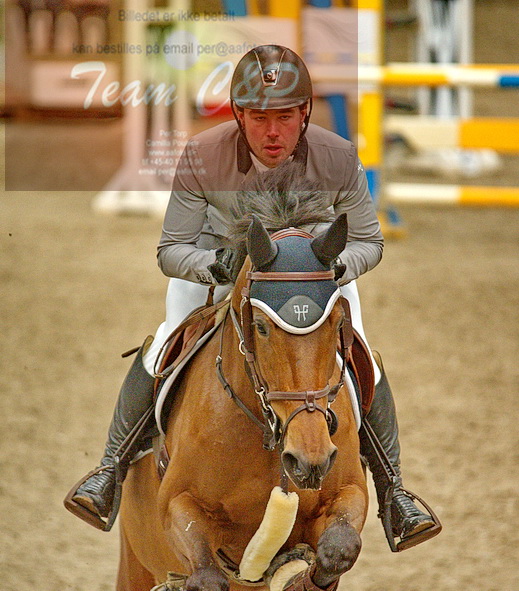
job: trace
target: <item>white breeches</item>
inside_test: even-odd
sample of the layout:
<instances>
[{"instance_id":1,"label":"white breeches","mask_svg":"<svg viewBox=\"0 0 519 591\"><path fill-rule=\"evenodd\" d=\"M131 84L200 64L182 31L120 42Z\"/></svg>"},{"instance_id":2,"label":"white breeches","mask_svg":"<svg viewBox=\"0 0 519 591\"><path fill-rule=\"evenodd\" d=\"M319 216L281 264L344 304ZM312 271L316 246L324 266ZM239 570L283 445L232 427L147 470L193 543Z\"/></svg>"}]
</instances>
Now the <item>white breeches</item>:
<instances>
[{"instance_id":1,"label":"white breeches","mask_svg":"<svg viewBox=\"0 0 519 591\"><path fill-rule=\"evenodd\" d=\"M176 278L170 278L166 298L166 320L158 327L153 343L143 358L144 366L150 375L154 375L154 365L160 350L166 339L171 333L188 315L194 309L205 304L209 287ZM363 328L359 294L357 289L356 282L352 281L340 288L342 294L349 301L353 326L361 336L371 352ZM214 297L215 302L223 300L231 290L232 285L216 286ZM381 375L378 366L372 358L375 375L375 383L379 382Z\"/></svg>"}]
</instances>

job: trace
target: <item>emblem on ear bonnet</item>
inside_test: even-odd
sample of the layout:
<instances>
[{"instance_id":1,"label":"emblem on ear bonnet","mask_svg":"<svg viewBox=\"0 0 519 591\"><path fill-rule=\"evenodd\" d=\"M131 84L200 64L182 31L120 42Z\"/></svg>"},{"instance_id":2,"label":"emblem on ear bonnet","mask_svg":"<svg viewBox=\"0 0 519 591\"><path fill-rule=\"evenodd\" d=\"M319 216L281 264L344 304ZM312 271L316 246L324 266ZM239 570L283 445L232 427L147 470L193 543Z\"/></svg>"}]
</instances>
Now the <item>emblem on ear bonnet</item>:
<instances>
[{"instance_id":1,"label":"emblem on ear bonnet","mask_svg":"<svg viewBox=\"0 0 519 591\"><path fill-rule=\"evenodd\" d=\"M289 235L276 240L272 239L259 219L253 215L247 238L247 249L255 269L264 272L312 272L329 270L332 263L347 245L347 215L342 213L327 230L313 239L296 235ZM301 281L287 279L282 281L261 281L253 282L251 288L251 304L261 309L283 329L296 334L303 334L313 331L325 320L339 296L340 292L336 282L330 279Z\"/></svg>"}]
</instances>

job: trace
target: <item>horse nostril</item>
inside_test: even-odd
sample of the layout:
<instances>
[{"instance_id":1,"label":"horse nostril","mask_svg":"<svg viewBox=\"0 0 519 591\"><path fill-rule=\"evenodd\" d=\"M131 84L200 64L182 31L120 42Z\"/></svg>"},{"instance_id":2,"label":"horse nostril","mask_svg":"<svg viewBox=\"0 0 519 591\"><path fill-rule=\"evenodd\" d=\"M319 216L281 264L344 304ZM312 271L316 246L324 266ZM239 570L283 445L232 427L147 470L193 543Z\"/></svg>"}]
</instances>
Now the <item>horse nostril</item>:
<instances>
[{"instance_id":1,"label":"horse nostril","mask_svg":"<svg viewBox=\"0 0 519 591\"><path fill-rule=\"evenodd\" d=\"M283 466L287 474L294 476L297 480L304 480L308 475L308 470L305 470L301 461L296 458L292 453L288 452L283 452L282 457Z\"/></svg>"},{"instance_id":2,"label":"horse nostril","mask_svg":"<svg viewBox=\"0 0 519 591\"><path fill-rule=\"evenodd\" d=\"M282 455L282 461L285 472L299 488L319 489L323 479L327 474L331 468L337 456L337 448L334 448L326 460L319 464L315 464L311 463L305 459L300 457L296 454L286 451Z\"/></svg>"}]
</instances>

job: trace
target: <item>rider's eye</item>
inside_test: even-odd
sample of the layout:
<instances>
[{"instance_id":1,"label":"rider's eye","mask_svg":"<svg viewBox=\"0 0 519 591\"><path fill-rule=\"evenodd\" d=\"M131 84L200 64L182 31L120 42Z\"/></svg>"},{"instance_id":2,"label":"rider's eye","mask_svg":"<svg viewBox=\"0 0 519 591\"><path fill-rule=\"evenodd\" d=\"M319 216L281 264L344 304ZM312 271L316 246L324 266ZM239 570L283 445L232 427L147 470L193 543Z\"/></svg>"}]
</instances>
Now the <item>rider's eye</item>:
<instances>
[{"instance_id":1,"label":"rider's eye","mask_svg":"<svg viewBox=\"0 0 519 591\"><path fill-rule=\"evenodd\" d=\"M264 321L257 319L259 320L255 320L253 324L254 324L258 333L259 334L263 336L268 336L269 331L268 330L268 326Z\"/></svg>"}]
</instances>

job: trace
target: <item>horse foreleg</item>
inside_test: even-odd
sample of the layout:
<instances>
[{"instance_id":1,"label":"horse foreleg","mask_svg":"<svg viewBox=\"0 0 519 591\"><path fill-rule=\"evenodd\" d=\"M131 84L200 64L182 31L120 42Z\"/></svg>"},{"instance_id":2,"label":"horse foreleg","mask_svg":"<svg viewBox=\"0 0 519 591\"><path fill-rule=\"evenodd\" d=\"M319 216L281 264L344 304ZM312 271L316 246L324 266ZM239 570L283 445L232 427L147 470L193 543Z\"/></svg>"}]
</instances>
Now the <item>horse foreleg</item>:
<instances>
[{"instance_id":1,"label":"horse foreleg","mask_svg":"<svg viewBox=\"0 0 519 591\"><path fill-rule=\"evenodd\" d=\"M218 525L212 521L192 496L187 493L183 493L170 501L163 517L164 528L169 542L189 563L192 573L186 581L186 591L229 591L229 580L217 566L214 552L218 545Z\"/></svg>"},{"instance_id":2,"label":"horse foreleg","mask_svg":"<svg viewBox=\"0 0 519 591\"><path fill-rule=\"evenodd\" d=\"M343 574L352 568L361 550L361 539L357 530L348 522L347 518L343 517L338 519L325 530L319 540L317 547L315 571L312 578L313 582L320 588L326 588L336 581Z\"/></svg>"},{"instance_id":3,"label":"horse foreleg","mask_svg":"<svg viewBox=\"0 0 519 591\"><path fill-rule=\"evenodd\" d=\"M314 536L318 536L315 567L312 574L312 580L319 587L325 589L338 580L340 576L352 568L360 552L361 546L360 533L364 524L367 508L367 494L365 488L351 485L342 489L340 494L332 504L330 508L316 523L314 529Z\"/></svg>"},{"instance_id":4,"label":"horse foreleg","mask_svg":"<svg viewBox=\"0 0 519 591\"><path fill-rule=\"evenodd\" d=\"M151 573L141 564L135 555L124 532L123 524L120 525L120 556L118 573L116 591L149 591L156 583L155 579Z\"/></svg>"}]
</instances>

